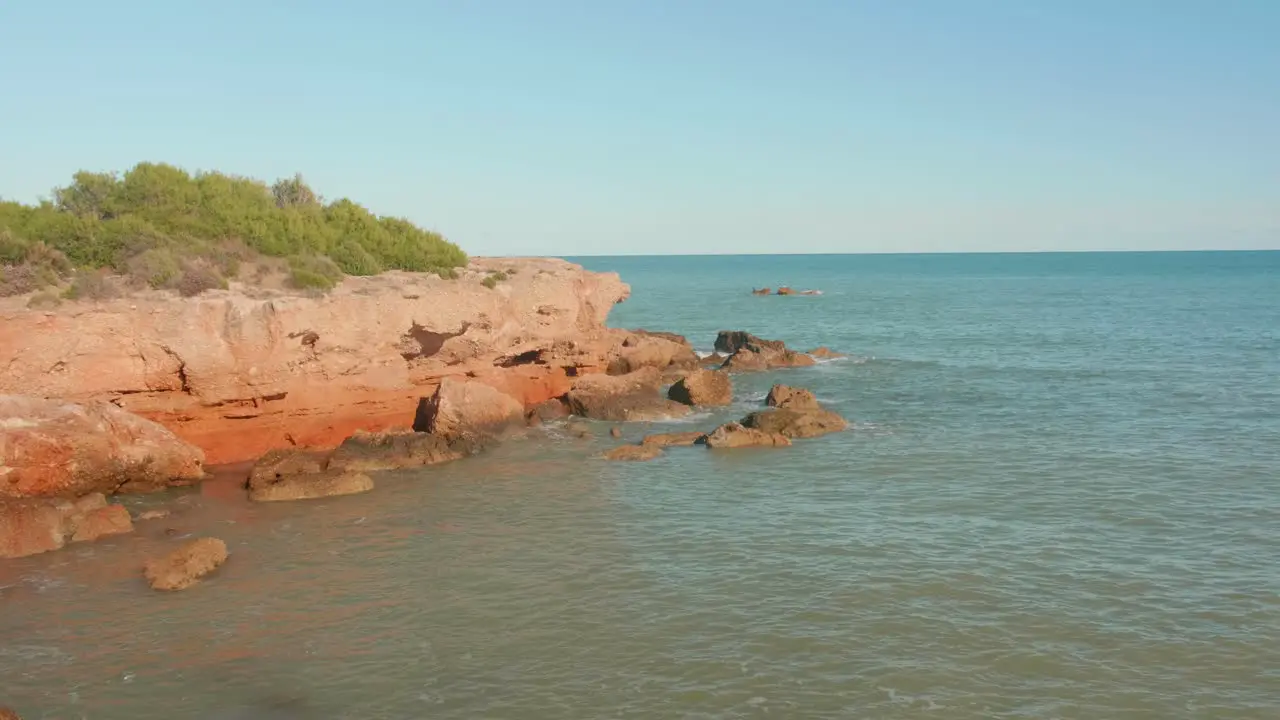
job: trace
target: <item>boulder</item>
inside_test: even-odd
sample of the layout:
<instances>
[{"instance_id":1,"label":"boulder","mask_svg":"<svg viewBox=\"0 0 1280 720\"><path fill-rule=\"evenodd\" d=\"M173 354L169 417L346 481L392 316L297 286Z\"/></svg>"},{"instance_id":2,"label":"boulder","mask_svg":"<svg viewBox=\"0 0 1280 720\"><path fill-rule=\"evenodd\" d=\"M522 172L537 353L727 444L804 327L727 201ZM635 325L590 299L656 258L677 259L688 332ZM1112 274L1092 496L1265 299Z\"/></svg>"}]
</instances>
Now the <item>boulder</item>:
<instances>
[{"instance_id":1,"label":"boulder","mask_svg":"<svg viewBox=\"0 0 1280 720\"><path fill-rule=\"evenodd\" d=\"M519 400L483 383L446 376L431 396L420 400L413 426L414 431L429 433L451 440L462 438L471 439L486 437L524 420L524 409Z\"/></svg>"},{"instance_id":2,"label":"boulder","mask_svg":"<svg viewBox=\"0 0 1280 720\"><path fill-rule=\"evenodd\" d=\"M845 430L848 426L847 421L835 413L823 409L813 410L774 409L753 413L742 419L741 424L747 427L781 435L790 438L810 438Z\"/></svg>"},{"instance_id":3,"label":"boulder","mask_svg":"<svg viewBox=\"0 0 1280 720\"><path fill-rule=\"evenodd\" d=\"M663 454L662 447L654 445L623 445L609 451L604 454L605 459L616 461L647 461L655 459Z\"/></svg>"},{"instance_id":4,"label":"boulder","mask_svg":"<svg viewBox=\"0 0 1280 720\"><path fill-rule=\"evenodd\" d=\"M660 371L698 367L699 358L686 339L681 336L645 332L642 334L634 333L625 337L617 351L617 355L608 363L607 370L608 375L625 375L647 368L654 368Z\"/></svg>"},{"instance_id":5,"label":"boulder","mask_svg":"<svg viewBox=\"0 0 1280 720\"><path fill-rule=\"evenodd\" d=\"M0 557L21 557L59 549L69 542L91 541L110 535L131 532L133 527L127 511L122 506L108 505L103 494L94 493L73 501L59 498L38 498L15 500L0 500Z\"/></svg>"},{"instance_id":6,"label":"boulder","mask_svg":"<svg viewBox=\"0 0 1280 720\"><path fill-rule=\"evenodd\" d=\"M79 404L15 395L0 395L0 498L60 497L71 498L93 493L150 492L203 479L203 453L158 424L128 413L105 400Z\"/></svg>"},{"instance_id":7,"label":"boulder","mask_svg":"<svg viewBox=\"0 0 1280 720\"><path fill-rule=\"evenodd\" d=\"M808 367L817 363L811 356L788 349L777 351L766 349L760 350L747 347L739 350L729 357L721 366L724 370L734 372L746 372L761 371L773 369Z\"/></svg>"},{"instance_id":8,"label":"boulder","mask_svg":"<svg viewBox=\"0 0 1280 720\"><path fill-rule=\"evenodd\" d=\"M570 415L569 409L561 399L557 398L545 401L533 407L526 415L526 419L530 425L540 424L547 421L565 418Z\"/></svg>"},{"instance_id":9,"label":"boulder","mask_svg":"<svg viewBox=\"0 0 1280 720\"><path fill-rule=\"evenodd\" d=\"M719 406L728 405L732 402L733 390L732 382L727 373L721 371L701 369L692 372L684 378L672 385L668 392L668 398L686 405L695 406Z\"/></svg>"},{"instance_id":10,"label":"boulder","mask_svg":"<svg viewBox=\"0 0 1280 720\"><path fill-rule=\"evenodd\" d=\"M601 375L589 375L577 379L565 397L566 403L573 415L612 422L658 420L681 416L690 412L688 407L662 397L658 392L661 380L661 372L651 367L621 376Z\"/></svg>"},{"instance_id":11,"label":"boulder","mask_svg":"<svg viewBox=\"0 0 1280 720\"><path fill-rule=\"evenodd\" d=\"M108 505L92 510L85 514L76 525L75 531L71 537L71 542L87 542L94 541L106 536L131 533L134 529L131 517L127 509L120 505Z\"/></svg>"},{"instance_id":12,"label":"boulder","mask_svg":"<svg viewBox=\"0 0 1280 720\"><path fill-rule=\"evenodd\" d=\"M720 331L714 343L714 349L718 352L727 355L731 355L745 348L752 349L758 352L769 349L781 352L787 349L782 341L762 339L745 331Z\"/></svg>"},{"instance_id":13,"label":"boulder","mask_svg":"<svg viewBox=\"0 0 1280 720\"><path fill-rule=\"evenodd\" d=\"M772 294L772 289L768 287L753 289L751 294L758 296L766 296Z\"/></svg>"},{"instance_id":14,"label":"boulder","mask_svg":"<svg viewBox=\"0 0 1280 720\"><path fill-rule=\"evenodd\" d=\"M419 467L460 459L474 453L476 441L460 438L451 442L437 435L406 430L383 432L367 432L359 431L348 438L329 456L326 471L363 473Z\"/></svg>"},{"instance_id":15,"label":"boulder","mask_svg":"<svg viewBox=\"0 0 1280 720\"><path fill-rule=\"evenodd\" d=\"M792 288L783 286L785 287L779 287L776 292L777 295L782 296L794 295L796 293Z\"/></svg>"},{"instance_id":16,"label":"boulder","mask_svg":"<svg viewBox=\"0 0 1280 720\"><path fill-rule=\"evenodd\" d=\"M773 386L766 397L765 404L771 407L784 408L803 411L812 410L820 410L821 407L813 393L807 389L799 388L779 384Z\"/></svg>"},{"instance_id":17,"label":"boulder","mask_svg":"<svg viewBox=\"0 0 1280 720\"><path fill-rule=\"evenodd\" d=\"M303 450L292 449L271 451L257 462L251 470L247 485L249 500L260 502L303 500L362 493L373 489L373 480L364 473L339 469L327 469L326 458L322 455Z\"/></svg>"},{"instance_id":18,"label":"boulder","mask_svg":"<svg viewBox=\"0 0 1280 720\"><path fill-rule=\"evenodd\" d=\"M690 432L682 432L657 434L646 436L642 440L640 445L661 447L680 446L691 446L697 443L706 434L700 431L694 431Z\"/></svg>"},{"instance_id":19,"label":"boulder","mask_svg":"<svg viewBox=\"0 0 1280 720\"><path fill-rule=\"evenodd\" d=\"M727 357L718 352L714 352L700 359L700 364L703 366L717 367L723 365Z\"/></svg>"},{"instance_id":20,"label":"boulder","mask_svg":"<svg viewBox=\"0 0 1280 720\"><path fill-rule=\"evenodd\" d=\"M228 551L225 542L217 538L205 537L188 542L161 558L148 561L144 568L144 575L151 587L156 590L171 591L182 590L190 587L222 565L228 557Z\"/></svg>"},{"instance_id":21,"label":"boulder","mask_svg":"<svg viewBox=\"0 0 1280 720\"><path fill-rule=\"evenodd\" d=\"M808 354L813 357L819 359L834 359L847 357L847 355L832 350L824 346L810 351Z\"/></svg>"},{"instance_id":22,"label":"boulder","mask_svg":"<svg viewBox=\"0 0 1280 720\"><path fill-rule=\"evenodd\" d=\"M791 445L791 441L782 435L753 428L746 427L739 423L728 423L717 428L710 433L702 437L699 442L713 449L728 449L750 447L782 447Z\"/></svg>"}]
</instances>

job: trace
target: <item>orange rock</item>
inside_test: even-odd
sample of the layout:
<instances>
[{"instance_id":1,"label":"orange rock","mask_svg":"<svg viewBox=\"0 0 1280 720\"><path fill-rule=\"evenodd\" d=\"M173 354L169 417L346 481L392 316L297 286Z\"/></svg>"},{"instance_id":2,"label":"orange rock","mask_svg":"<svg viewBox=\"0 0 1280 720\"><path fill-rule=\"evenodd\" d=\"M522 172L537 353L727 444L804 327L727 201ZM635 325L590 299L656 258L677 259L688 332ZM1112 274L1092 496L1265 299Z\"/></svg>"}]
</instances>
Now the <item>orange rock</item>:
<instances>
[{"instance_id":1,"label":"orange rock","mask_svg":"<svg viewBox=\"0 0 1280 720\"><path fill-rule=\"evenodd\" d=\"M38 498L14 500L0 500L0 557L19 557L57 550L70 541L91 541L108 535L131 532L133 528L127 512L122 506L108 505L103 494L95 493L74 501L54 498Z\"/></svg>"},{"instance_id":2,"label":"orange rock","mask_svg":"<svg viewBox=\"0 0 1280 720\"><path fill-rule=\"evenodd\" d=\"M700 431L668 433L651 435L644 437L641 442L642 445L663 447L678 446L692 446L706 434Z\"/></svg>"},{"instance_id":3,"label":"orange rock","mask_svg":"<svg viewBox=\"0 0 1280 720\"><path fill-rule=\"evenodd\" d=\"M229 291L212 291L190 299L155 291L93 304L70 302L48 312L27 309L24 298L0 298L0 379L0 391L81 401L111 399L126 410L156 421L204 451L209 465L248 461L274 448L294 446L333 447L358 430L378 431L410 424L420 398L430 395L443 377L469 374L529 407L567 392L575 376L605 370L622 352L623 332L604 327L610 308L628 297L629 289L616 274L593 273L556 259L475 259L456 281L431 275L393 272L374 277L350 277L325 296L245 288L234 282ZM475 281L489 271L517 269L496 292Z\"/></svg>"},{"instance_id":4,"label":"orange rock","mask_svg":"<svg viewBox=\"0 0 1280 720\"><path fill-rule=\"evenodd\" d=\"M513 397L482 383L446 377L430 397L421 399L412 429L422 433L430 433L446 439L485 437L524 420L524 406Z\"/></svg>"},{"instance_id":5,"label":"orange rock","mask_svg":"<svg viewBox=\"0 0 1280 720\"><path fill-rule=\"evenodd\" d=\"M607 452L603 455L607 460L641 462L655 459L665 454L660 446L652 445L623 445Z\"/></svg>"},{"instance_id":6,"label":"orange rock","mask_svg":"<svg viewBox=\"0 0 1280 720\"><path fill-rule=\"evenodd\" d=\"M78 523L74 533L71 538L71 542L82 542L93 541L105 536L130 533L134 530L131 517L125 507L118 505L109 505L89 511Z\"/></svg>"},{"instance_id":7,"label":"orange rock","mask_svg":"<svg viewBox=\"0 0 1280 720\"><path fill-rule=\"evenodd\" d=\"M228 553L225 542L219 539L206 537L191 541L176 549L164 557L147 562L144 568L144 575L153 589L169 591L187 589L227 561Z\"/></svg>"},{"instance_id":8,"label":"orange rock","mask_svg":"<svg viewBox=\"0 0 1280 720\"><path fill-rule=\"evenodd\" d=\"M159 425L124 411L110 403L100 401L77 404L16 395L0 395L0 497L74 497L93 492L107 493L157 490L171 485L191 483L204 477L202 452Z\"/></svg>"},{"instance_id":9,"label":"orange rock","mask_svg":"<svg viewBox=\"0 0 1280 720\"><path fill-rule=\"evenodd\" d=\"M772 387L765 400L766 406L799 410L817 410L821 409L816 397L811 391L802 388L798 388L777 384Z\"/></svg>"},{"instance_id":10,"label":"orange rock","mask_svg":"<svg viewBox=\"0 0 1280 720\"><path fill-rule=\"evenodd\" d=\"M723 371L699 369L672 385L668 392L668 397L672 400L691 406L719 406L731 404L733 395L733 387L729 375Z\"/></svg>"},{"instance_id":11,"label":"orange rock","mask_svg":"<svg viewBox=\"0 0 1280 720\"><path fill-rule=\"evenodd\" d=\"M739 423L729 423L721 426L704 437L701 442L709 448L716 449L728 449L748 447L783 447L791 445L791 441L782 435L754 428L749 428Z\"/></svg>"}]
</instances>

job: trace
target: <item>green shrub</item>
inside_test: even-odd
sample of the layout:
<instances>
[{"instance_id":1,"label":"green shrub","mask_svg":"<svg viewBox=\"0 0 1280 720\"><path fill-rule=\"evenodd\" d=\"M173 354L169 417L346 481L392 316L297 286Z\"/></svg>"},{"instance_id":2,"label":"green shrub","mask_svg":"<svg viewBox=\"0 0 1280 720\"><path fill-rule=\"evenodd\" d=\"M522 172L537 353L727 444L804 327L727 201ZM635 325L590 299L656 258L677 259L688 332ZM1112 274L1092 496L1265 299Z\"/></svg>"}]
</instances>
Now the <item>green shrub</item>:
<instances>
[{"instance_id":1,"label":"green shrub","mask_svg":"<svg viewBox=\"0 0 1280 720\"><path fill-rule=\"evenodd\" d=\"M364 276L376 275L384 271L381 263L369 252L363 247L351 239L344 239L338 243L330 253L331 258L343 272L349 275Z\"/></svg>"},{"instance_id":2,"label":"green shrub","mask_svg":"<svg viewBox=\"0 0 1280 720\"><path fill-rule=\"evenodd\" d=\"M129 259L126 264L126 271L128 276L150 287L159 289L169 287L182 274L182 269L171 251L167 248L151 248Z\"/></svg>"},{"instance_id":3,"label":"green shrub","mask_svg":"<svg viewBox=\"0 0 1280 720\"><path fill-rule=\"evenodd\" d=\"M36 310L46 310L55 308L61 305L62 301L61 297L57 291L47 289L33 295L27 303L28 308Z\"/></svg>"},{"instance_id":4,"label":"green shrub","mask_svg":"<svg viewBox=\"0 0 1280 720\"><path fill-rule=\"evenodd\" d=\"M491 275L484 278L481 282L483 286L489 289L495 289L498 283L494 276Z\"/></svg>"},{"instance_id":5,"label":"green shrub","mask_svg":"<svg viewBox=\"0 0 1280 720\"><path fill-rule=\"evenodd\" d=\"M289 278L289 284L296 289L308 289L329 290L333 288L336 284L334 280L324 275L309 270L297 268L292 268Z\"/></svg>"},{"instance_id":6,"label":"green shrub","mask_svg":"<svg viewBox=\"0 0 1280 720\"><path fill-rule=\"evenodd\" d=\"M72 300L106 300L118 297L120 293L107 271L103 269L95 270L82 270L76 273L71 284L63 294L64 298Z\"/></svg>"},{"instance_id":7,"label":"green shrub","mask_svg":"<svg viewBox=\"0 0 1280 720\"><path fill-rule=\"evenodd\" d=\"M217 269L205 261L185 262L180 273L173 285L182 297L192 297L207 290L227 288L227 282L219 273Z\"/></svg>"},{"instance_id":8,"label":"green shrub","mask_svg":"<svg viewBox=\"0 0 1280 720\"><path fill-rule=\"evenodd\" d=\"M17 265L25 259L29 244L22 240L9 228L0 229L0 265Z\"/></svg>"},{"instance_id":9,"label":"green shrub","mask_svg":"<svg viewBox=\"0 0 1280 720\"><path fill-rule=\"evenodd\" d=\"M0 264L19 265L28 245L39 242L64 254L74 265L84 268L113 268L128 273L133 265L149 265L156 257L133 262L150 251L167 249L175 260L202 258L211 262L221 276L235 276L240 263L256 254L274 257L330 256L340 270L350 274L374 274L389 269L437 273L446 278L468 262L466 253L440 235L399 218L380 217L347 198L326 203L298 175L269 185L256 180L214 172L190 173L176 167L157 163L140 163L122 174L78 172L68 186L54 190L53 201L31 206L0 201ZM337 281L328 269L309 266L296 269Z\"/></svg>"}]
</instances>

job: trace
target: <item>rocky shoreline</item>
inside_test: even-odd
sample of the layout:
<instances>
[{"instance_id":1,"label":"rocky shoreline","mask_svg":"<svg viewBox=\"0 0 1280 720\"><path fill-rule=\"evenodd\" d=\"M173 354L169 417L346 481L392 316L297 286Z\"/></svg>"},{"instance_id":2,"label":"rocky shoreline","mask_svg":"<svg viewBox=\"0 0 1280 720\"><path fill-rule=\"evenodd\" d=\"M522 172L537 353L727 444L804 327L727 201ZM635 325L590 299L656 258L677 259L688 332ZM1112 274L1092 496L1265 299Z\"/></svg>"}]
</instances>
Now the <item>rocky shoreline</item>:
<instances>
[{"instance_id":1,"label":"rocky shoreline","mask_svg":"<svg viewBox=\"0 0 1280 720\"><path fill-rule=\"evenodd\" d=\"M406 275L363 280L329 297L142 298L57 312L8 309L0 341L13 350L0 382L0 463L0 557L21 557L132 530L135 519L108 497L198 483L210 468L239 464L247 499L257 502L295 501L370 491L378 472L440 464L477 454L512 430L564 418L622 423L659 421L732 402L734 373L808 366L837 354L823 348L805 354L742 331L723 331L715 340L716 355L702 359L685 337L657 331L607 329L607 310L630 294L617 275L595 273L555 260L503 260L511 286L450 286L446 280ZM609 459L650 461L674 446L776 447L846 428L845 420L821 407L809 392L777 385L762 408L736 422L696 432L652 436L607 452ZM185 589L226 560L226 548L215 538L201 538L146 563L145 576L156 589ZM472 273L489 273L498 261L476 261ZM20 345L19 331L46 328ZM186 332L176 332L175 321L192 320Z\"/></svg>"}]
</instances>

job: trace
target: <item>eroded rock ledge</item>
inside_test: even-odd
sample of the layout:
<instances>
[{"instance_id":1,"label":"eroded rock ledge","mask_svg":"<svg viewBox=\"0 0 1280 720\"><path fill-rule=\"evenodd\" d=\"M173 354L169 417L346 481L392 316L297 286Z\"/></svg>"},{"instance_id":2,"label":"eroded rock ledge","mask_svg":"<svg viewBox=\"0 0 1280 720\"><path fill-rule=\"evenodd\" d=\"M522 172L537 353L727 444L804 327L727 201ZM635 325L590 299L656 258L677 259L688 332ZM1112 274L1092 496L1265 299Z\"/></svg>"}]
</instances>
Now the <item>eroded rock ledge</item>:
<instances>
[{"instance_id":1,"label":"eroded rock ledge","mask_svg":"<svg viewBox=\"0 0 1280 720\"><path fill-rule=\"evenodd\" d=\"M610 308L628 297L629 289L615 273L591 273L576 265L555 259L477 259L459 279L395 272L368 278L349 278L326 296L255 291L238 286L188 299L154 292L101 303L69 303L53 311L30 310L16 301L0 301L0 394L19 394L78 402L105 401L159 423L204 451L208 465L247 461L284 446L333 447L358 430L374 431L403 425L444 376L463 376L489 384L528 407L568 392L574 376L658 364L676 343L604 328ZM480 281L499 270L508 278L490 289Z\"/></svg>"}]
</instances>

